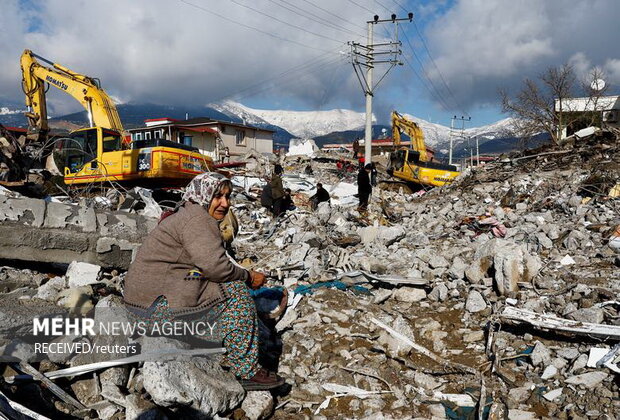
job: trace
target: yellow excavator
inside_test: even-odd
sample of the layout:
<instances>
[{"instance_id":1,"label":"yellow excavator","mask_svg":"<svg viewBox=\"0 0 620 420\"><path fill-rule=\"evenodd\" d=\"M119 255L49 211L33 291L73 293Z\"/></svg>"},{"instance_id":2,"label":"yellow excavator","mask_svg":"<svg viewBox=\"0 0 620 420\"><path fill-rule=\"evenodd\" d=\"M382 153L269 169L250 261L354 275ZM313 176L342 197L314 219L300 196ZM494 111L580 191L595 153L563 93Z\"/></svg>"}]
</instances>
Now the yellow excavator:
<instances>
[{"instance_id":1,"label":"yellow excavator","mask_svg":"<svg viewBox=\"0 0 620 420\"><path fill-rule=\"evenodd\" d=\"M27 140L46 143L49 132L46 96L47 85L50 85L72 96L87 110L90 127L73 131L59 146L64 166L64 182L69 185L111 181L127 184L164 187L185 186L191 178L214 167L212 159L187 146L170 141L161 140L154 147L126 148L122 140L123 128L115 103L102 88L98 79L79 74L35 54L29 50L25 50L21 56L22 86L25 94L29 127ZM40 64L37 59L49 64L50 68Z\"/></svg>"},{"instance_id":2,"label":"yellow excavator","mask_svg":"<svg viewBox=\"0 0 620 420\"><path fill-rule=\"evenodd\" d=\"M423 132L417 124L395 111L391 113L392 134L393 144L398 148L401 144L401 133L406 134L411 139L411 148L404 148L396 150L390 154L390 159L388 165L387 171L390 175L403 180L426 187L442 186L453 181L459 174L455 166L436 162L431 159L425 145Z\"/></svg>"}]
</instances>

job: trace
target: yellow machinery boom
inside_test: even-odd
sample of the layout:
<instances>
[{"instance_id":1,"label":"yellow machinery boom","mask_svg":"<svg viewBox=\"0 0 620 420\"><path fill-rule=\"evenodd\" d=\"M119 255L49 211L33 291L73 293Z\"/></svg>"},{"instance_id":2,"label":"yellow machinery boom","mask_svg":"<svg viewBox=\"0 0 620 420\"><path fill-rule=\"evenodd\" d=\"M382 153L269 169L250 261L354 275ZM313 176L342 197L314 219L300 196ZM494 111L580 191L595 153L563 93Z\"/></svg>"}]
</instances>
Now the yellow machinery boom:
<instances>
[{"instance_id":1,"label":"yellow machinery boom","mask_svg":"<svg viewBox=\"0 0 620 420\"><path fill-rule=\"evenodd\" d=\"M412 147L408 149L404 148L395 151L390 154L390 159L387 170L390 175L419 185L423 187L427 187L442 186L453 181L459 174L455 166L432 161L429 156L424 140L423 132L417 124L403 116L394 110L391 115L393 144L397 147L401 145L401 133L408 135L411 141Z\"/></svg>"},{"instance_id":2,"label":"yellow machinery boom","mask_svg":"<svg viewBox=\"0 0 620 420\"><path fill-rule=\"evenodd\" d=\"M26 49L21 57L22 83L28 108L29 138L44 142L49 132L45 94L47 83L72 96L87 110L90 127L72 132L60 147L65 162L64 179L66 184L85 184L95 182L111 181L163 187L168 186L184 186L193 176L212 169L212 161L210 157L198 153L197 149L188 147L169 141L162 140L150 147L123 149L121 138L123 127L114 102L101 87L97 79L79 74L39 56ZM38 63L37 58L47 63L52 67L46 67Z\"/></svg>"}]
</instances>

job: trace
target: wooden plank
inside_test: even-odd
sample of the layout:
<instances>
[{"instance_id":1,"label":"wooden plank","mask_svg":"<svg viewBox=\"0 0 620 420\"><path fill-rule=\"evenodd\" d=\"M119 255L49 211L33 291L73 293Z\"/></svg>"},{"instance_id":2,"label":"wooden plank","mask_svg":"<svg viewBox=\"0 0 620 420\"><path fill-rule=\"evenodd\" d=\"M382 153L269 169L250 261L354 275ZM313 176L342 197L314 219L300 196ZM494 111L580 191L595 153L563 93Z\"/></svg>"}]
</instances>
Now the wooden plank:
<instances>
[{"instance_id":1,"label":"wooden plank","mask_svg":"<svg viewBox=\"0 0 620 420\"><path fill-rule=\"evenodd\" d=\"M88 410L86 406L85 406L62 389L51 381L51 380L41 373L32 366L24 361L22 361L18 364L14 364L14 367L17 368L23 372L28 374L42 382L45 387L49 389L52 393L65 402L73 406L79 410Z\"/></svg>"},{"instance_id":2,"label":"wooden plank","mask_svg":"<svg viewBox=\"0 0 620 420\"><path fill-rule=\"evenodd\" d=\"M506 323L515 325L528 324L537 329L545 331L551 331L568 335L580 335L605 339L609 339L620 340L620 326L590 323L570 320L551 315L541 314L531 311L523 309L511 307L505 307L499 317L500 320Z\"/></svg>"}]
</instances>

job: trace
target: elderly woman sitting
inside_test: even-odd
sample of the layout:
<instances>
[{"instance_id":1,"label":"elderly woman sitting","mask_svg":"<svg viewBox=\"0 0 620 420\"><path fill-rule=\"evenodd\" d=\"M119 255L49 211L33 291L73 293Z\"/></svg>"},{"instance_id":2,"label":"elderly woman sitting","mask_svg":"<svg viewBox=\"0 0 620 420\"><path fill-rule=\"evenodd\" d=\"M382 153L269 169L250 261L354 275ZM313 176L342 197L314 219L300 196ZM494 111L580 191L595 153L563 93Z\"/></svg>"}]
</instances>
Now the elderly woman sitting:
<instances>
[{"instance_id":1,"label":"elderly woman sitting","mask_svg":"<svg viewBox=\"0 0 620 420\"><path fill-rule=\"evenodd\" d=\"M157 320L188 316L217 318L217 327L227 351L221 363L226 368L233 372L247 390L275 388L283 384L283 378L258 366L258 331L255 305L247 287L258 288L266 281L263 274L245 269L233 262L226 253L218 225L225 217L230 207L231 181L219 174L208 172L195 177L188 186L183 197L183 204L175 213L161 221L145 240L129 270L125 279L124 300L131 312L145 314L151 319Z\"/></svg>"}]
</instances>

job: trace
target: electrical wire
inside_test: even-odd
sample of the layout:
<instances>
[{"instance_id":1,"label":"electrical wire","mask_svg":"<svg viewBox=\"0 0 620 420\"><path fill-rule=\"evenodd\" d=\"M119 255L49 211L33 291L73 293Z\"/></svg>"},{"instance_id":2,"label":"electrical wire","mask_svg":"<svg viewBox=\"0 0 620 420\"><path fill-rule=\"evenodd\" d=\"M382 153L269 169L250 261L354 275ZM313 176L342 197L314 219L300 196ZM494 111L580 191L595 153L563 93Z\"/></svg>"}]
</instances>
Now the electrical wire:
<instances>
[{"instance_id":1,"label":"electrical wire","mask_svg":"<svg viewBox=\"0 0 620 420\"><path fill-rule=\"evenodd\" d=\"M341 32L344 32L363 37L365 36L345 28L341 27L325 19L324 18L304 9L285 0L277 0L280 2L290 6L290 7L285 6L279 3L275 0L267 0L275 4L300 16ZM305 15L293 9L293 8L297 9L308 15Z\"/></svg>"},{"instance_id":2,"label":"electrical wire","mask_svg":"<svg viewBox=\"0 0 620 420\"><path fill-rule=\"evenodd\" d=\"M244 95L234 96L239 99L243 99L255 96L261 93L277 88L281 88L286 85L290 83L295 83L299 84L301 78L317 72L325 68L338 63L342 58L336 58L336 59L324 63L314 67L316 68L309 69L305 72L301 74L294 74L296 75L288 74L289 80L282 80L279 84L275 85L270 84L265 86L258 89L252 90ZM348 64L348 62L342 61L342 64Z\"/></svg>"},{"instance_id":3,"label":"electrical wire","mask_svg":"<svg viewBox=\"0 0 620 420\"><path fill-rule=\"evenodd\" d=\"M375 12L364 6L360 4L353 0L348 0L349 2L355 4L353 5L357 5L360 8L369 12L374 15L375 15Z\"/></svg>"},{"instance_id":4,"label":"electrical wire","mask_svg":"<svg viewBox=\"0 0 620 420\"><path fill-rule=\"evenodd\" d=\"M402 33L415 59L417 60L421 67L424 75L432 87L436 94L435 97L440 97L441 99L440 101L445 110L447 111L453 107L448 106L446 101L441 92L435 85L432 79L428 76L424 70L423 64L421 60L415 51L405 31L402 32Z\"/></svg>"},{"instance_id":5,"label":"electrical wire","mask_svg":"<svg viewBox=\"0 0 620 420\"><path fill-rule=\"evenodd\" d=\"M302 31L316 36L322 38L339 43L343 43L343 41L311 31L299 26L290 23L286 21L263 12L253 7L241 3L237 0L229 0L232 2L240 6L276 21L291 27Z\"/></svg>"},{"instance_id":6,"label":"electrical wire","mask_svg":"<svg viewBox=\"0 0 620 420\"><path fill-rule=\"evenodd\" d=\"M296 72L312 66L318 63L327 59L329 54L333 54L336 52L330 51L328 53L322 54L314 58L309 61L295 66L280 73L276 75L245 87L233 93L228 94L213 101L217 103L218 102L234 96L257 87L265 84L271 81L276 80L287 75L287 74Z\"/></svg>"},{"instance_id":7,"label":"electrical wire","mask_svg":"<svg viewBox=\"0 0 620 420\"><path fill-rule=\"evenodd\" d=\"M404 58L405 62L429 93L441 106L445 111L449 111L450 107L446 105L446 103L438 96L435 93L428 85L418 72L412 65L406 56L404 56Z\"/></svg>"},{"instance_id":8,"label":"electrical wire","mask_svg":"<svg viewBox=\"0 0 620 420\"><path fill-rule=\"evenodd\" d=\"M180 2L210 14L216 16L229 22L243 27L249 29L256 31L268 36L304 47L320 51L327 52L327 50L314 46L309 45L293 40L280 36L246 24L236 21L216 12L205 8L201 6L190 2L186 0L179 0Z\"/></svg>"},{"instance_id":9,"label":"electrical wire","mask_svg":"<svg viewBox=\"0 0 620 420\"><path fill-rule=\"evenodd\" d=\"M414 20L414 27L419 36L428 55L432 63L435 68L448 92L456 104L458 108L460 108L463 113L469 117L470 116L463 108L453 93L435 62L429 50L424 38L418 28Z\"/></svg>"},{"instance_id":10,"label":"electrical wire","mask_svg":"<svg viewBox=\"0 0 620 420\"><path fill-rule=\"evenodd\" d=\"M402 9L405 13L409 13L409 9L408 11L405 7L403 7L401 3L400 3L396 0L392 0L393 2L394 3Z\"/></svg>"},{"instance_id":11,"label":"electrical wire","mask_svg":"<svg viewBox=\"0 0 620 420\"><path fill-rule=\"evenodd\" d=\"M303 1L318 9L351 25L357 28L359 27L359 25L348 20L330 11L319 6L313 2L309 0L301 0Z\"/></svg>"}]
</instances>

